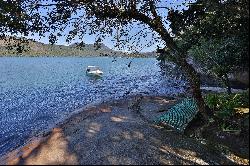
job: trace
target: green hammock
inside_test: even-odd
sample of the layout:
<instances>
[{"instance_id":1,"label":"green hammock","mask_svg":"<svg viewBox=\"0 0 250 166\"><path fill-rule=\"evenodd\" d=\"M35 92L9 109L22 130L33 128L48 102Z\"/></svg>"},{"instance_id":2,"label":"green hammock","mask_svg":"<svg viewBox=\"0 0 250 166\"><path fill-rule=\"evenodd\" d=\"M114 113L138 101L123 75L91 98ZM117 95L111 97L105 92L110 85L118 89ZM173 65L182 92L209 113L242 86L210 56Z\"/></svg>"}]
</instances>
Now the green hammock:
<instances>
[{"instance_id":1,"label":"green hammock","mask_svg":"<svg viewBox=\"0 0 250 166\"><path fill-rule=\"evenodd\" d=\"M190 98L186 98L186 99L170 108L165 114L157 118L155 121L158 125L161 122L163 122L172 127L180 131L184 131L189 122L194 118L198 111L198 108L196 103L194 99Z\"/></svg>"}]
</instances>

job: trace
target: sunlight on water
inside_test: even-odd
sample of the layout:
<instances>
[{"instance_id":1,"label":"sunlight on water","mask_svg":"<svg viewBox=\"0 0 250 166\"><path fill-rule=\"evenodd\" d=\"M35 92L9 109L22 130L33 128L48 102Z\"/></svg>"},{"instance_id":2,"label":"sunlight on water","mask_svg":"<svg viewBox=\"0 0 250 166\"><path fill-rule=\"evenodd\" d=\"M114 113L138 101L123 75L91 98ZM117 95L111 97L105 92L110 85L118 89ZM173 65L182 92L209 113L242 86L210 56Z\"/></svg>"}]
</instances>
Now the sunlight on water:
<instances>
[{"instance_id":1,"label":"sunlight on water","mask_svg":"<svg viewBox=\"0 0 250 166\"><path fill-rule=\"evenodd\" d=\"M49 57L29 58L24 57L6 58L0 58L0 156L12 149L23 144L27 139L36 133L44 130L55 123L60 119L64 118L78 108L82 107L87 104L98 101L110 99L116 99L135 94L165 95L179 93L184 90L179 86L183 84L183 81L177 81L167 77L163 77L155 59L151 58L136 58L132 60L131 67L127 66L132 59L124 58L116 58L116 62L112 62L113 58L103 57L87 58L73 57L47 58ZM88 65L96 65L100 67L104 73L103 77L98 79L86 76L85 69Z\"/></svg>"}]
</instances>

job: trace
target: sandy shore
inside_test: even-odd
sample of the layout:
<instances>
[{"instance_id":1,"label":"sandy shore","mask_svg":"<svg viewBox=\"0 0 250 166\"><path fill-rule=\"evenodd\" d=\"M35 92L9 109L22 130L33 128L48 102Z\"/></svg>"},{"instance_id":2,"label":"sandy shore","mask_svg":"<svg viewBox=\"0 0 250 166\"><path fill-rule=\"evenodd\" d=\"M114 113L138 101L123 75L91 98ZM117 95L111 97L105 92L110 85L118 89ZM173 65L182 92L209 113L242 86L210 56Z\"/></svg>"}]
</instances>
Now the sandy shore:
<instances>
[{"instance_id":1,"label":"sandy shore","mask_svg":"<svg viewBox=\"0 0 250 166\"><path fill-rule=\"evenodd\" d=\"M178 99L155 96L139 98L139 96L115 101L110 101L96 105L91 105L79 111L56 126L49 132L40 137L33 139L26 145L7 154L0 159L0 164L55 164L78 164L85 165L89 164L94 165L100 164L104 165L113 164L134 164L138 165L147 164L169 164L173 165L178 164L249 164L248 160L239 157L232 153L224 154L220 152L211 150L210 148L198 141L187 137L181 134L171 130L167 130L153 124L153 120L158 116L164 113L164 110L173 105Z\"/></svg>"}]
</instances>

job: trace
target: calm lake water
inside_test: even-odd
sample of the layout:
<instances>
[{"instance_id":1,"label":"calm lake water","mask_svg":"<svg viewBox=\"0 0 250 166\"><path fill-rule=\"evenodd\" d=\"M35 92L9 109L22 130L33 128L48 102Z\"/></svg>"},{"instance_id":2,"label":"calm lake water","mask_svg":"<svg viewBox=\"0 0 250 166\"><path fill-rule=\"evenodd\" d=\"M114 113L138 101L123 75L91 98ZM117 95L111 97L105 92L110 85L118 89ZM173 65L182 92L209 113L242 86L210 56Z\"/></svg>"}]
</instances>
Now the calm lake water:
<instances>
[{"instance_id":1,"label":"calm lake water","mask_svg":"<svg viewBox=\"0 0 250 166\"><path fill-rule=\"evenodd\" d=\"M116 58L104 57L85 58L79 57L39 57L35 58L23 57L2 57L0 60L0 156L13 149L25 143L28 139L36 134L49 128L64 118L68 116L77 109L91 103L106 100L122 98L131 95L139 94L150 95L167 95L181 93L184 89L180 87L184 82L179 80L175 80L169 77L163 76L157 61L153 58ZM89 77L85 75L85 68L89 65L96 65L100 66L104 73L103 77L99 79ZM130 68L127 66L132 59Z\"/></svg>"}]
</instances>

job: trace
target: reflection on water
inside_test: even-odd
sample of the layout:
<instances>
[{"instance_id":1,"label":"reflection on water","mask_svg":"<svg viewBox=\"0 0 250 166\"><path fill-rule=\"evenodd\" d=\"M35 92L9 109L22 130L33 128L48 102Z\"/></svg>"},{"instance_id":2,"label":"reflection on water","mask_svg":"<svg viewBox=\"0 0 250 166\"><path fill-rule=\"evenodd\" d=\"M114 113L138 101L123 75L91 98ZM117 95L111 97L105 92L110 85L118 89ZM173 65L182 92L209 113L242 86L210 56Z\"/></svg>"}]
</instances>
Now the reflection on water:
<instances>
[{"instance_id":1,"label":"reflection on water","mask_svg":"<svg viewBox=\"0 0 250 166\"><path fill-rule=\"evenodd\" d=\"M103 79L103 77L102 76L90 75L88 77L87 75L87 80L91 83L95 83Z\"/></svg>"},{"instance_id":2,"label":"reflection on water","mask_svg":"<svg viewBox=\"0 0 250 166\"><path fill-rule=\"evenodd\" d=\"M44 57L34 58L0 58L0 152L0 156L12 149L23 144L28 138L36 133L43 131L53 125L61 119L67 116L75 110L87 104L98 101L122 98L128 95L141 94L164 95L183 92L181 85L185 83L180 80L175 80L170 77L162 76L156 60L152 58L134 58L131 64L131 58L117 58L115 59L106 57L86 58L75 57L51 58ZM102 77L90 77L86 76L85 70L88 65L96 65L100 67L104 73Z\"/></svg>"}]
</instances>

